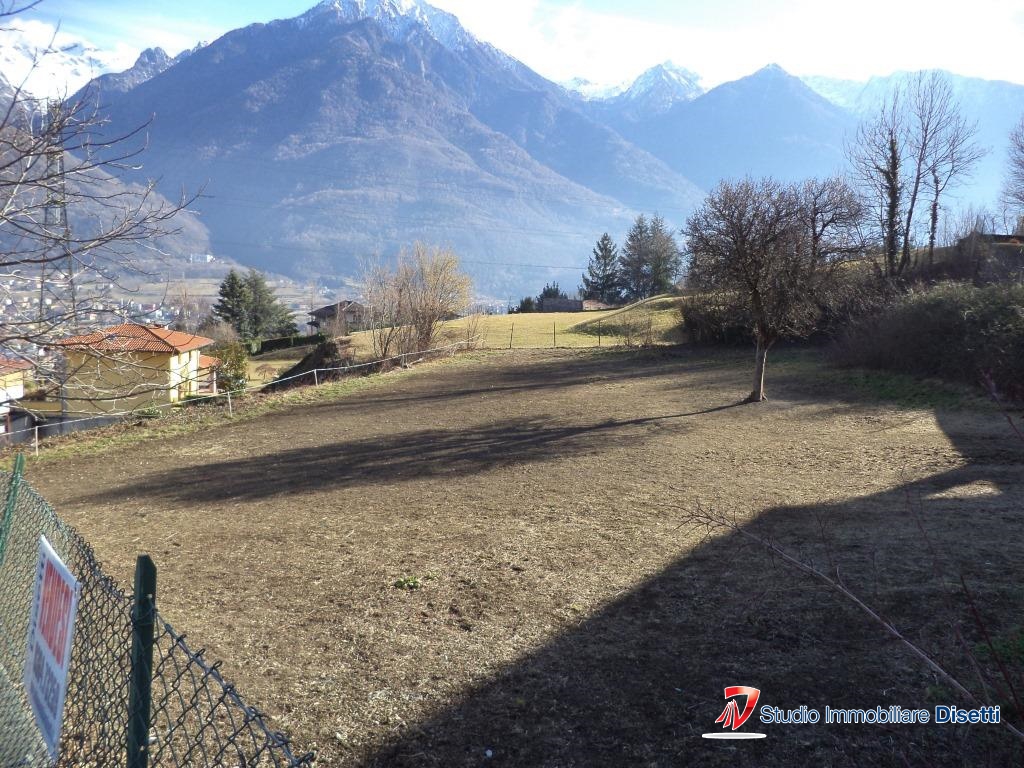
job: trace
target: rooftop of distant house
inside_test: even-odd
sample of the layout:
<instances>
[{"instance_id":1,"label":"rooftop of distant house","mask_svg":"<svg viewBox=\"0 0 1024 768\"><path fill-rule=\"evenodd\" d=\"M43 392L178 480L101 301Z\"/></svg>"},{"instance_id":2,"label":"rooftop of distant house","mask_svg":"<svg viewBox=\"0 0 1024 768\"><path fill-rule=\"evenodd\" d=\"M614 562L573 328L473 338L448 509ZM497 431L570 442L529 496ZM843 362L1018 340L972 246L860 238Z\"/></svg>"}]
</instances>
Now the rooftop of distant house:
<instances>
[{"instance_id":1,"label":"rooftop of distant house","mask_svg":"<svg viewBox=\"0 0 1024 768\"><path fill-rule=\"evenodd\" d=\"M107 352L133 352L180 353L198 349L213 343L212 339L190 333L172 330L164 327L127 323L110 327L87 334L67 337L54 342L55 346L86 349Z\"/></svg>"},{"instance_id":2,"label":"rooftop of distant house","mask_svg":"<svg viewBox=\"0 0 1024 768\"><path fill-rule=\"evenodd\" d=\"M31 363L27 361L3 356L0 356L0 376L3 376L20 371L27 370L33 367Z\"/></svg>"},{"instance_id":3,"label":"rooftop of distant house","mask_svg":"<svg viewBox=\"0 0 1024 768\"><path fill-rule=\"evenodd\" d=\"M361 311L364 307L357 302L350 300L343 300L309 311L308 314L317 319L329 319L335 317L338 312L349 310L354 311Z\"/></svg>"}]
</instances>

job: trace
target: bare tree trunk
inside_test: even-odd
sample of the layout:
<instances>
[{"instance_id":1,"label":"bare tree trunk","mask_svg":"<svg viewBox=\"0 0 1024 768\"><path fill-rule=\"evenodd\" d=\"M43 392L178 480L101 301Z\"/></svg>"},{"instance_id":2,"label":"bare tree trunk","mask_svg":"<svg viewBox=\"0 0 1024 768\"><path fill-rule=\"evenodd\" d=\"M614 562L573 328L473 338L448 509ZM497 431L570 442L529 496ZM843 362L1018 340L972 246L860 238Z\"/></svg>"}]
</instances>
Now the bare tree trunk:
<instances>
[{"instance_id":1,"label":"bare tree trunk","mask_svg":"<svg viewBox=\"0 0 1024 768\"><path fill-rule=\"evenodd\" d=\"M756 403L761 402L767 399L764 393L764 378L767 352L770 345L766 343L763 335L759 331L756 335L755 369L754 384L753 389L750 395L747 399L747 402Z\"/></svg>"},{"instance_id":2,"label":"bare tree trunk","mask_svg":"<svg viewBox=\"0 0 1024 768\"><path fill-rule=\"evenodd\" d=\"M932 182L933 196L930 208L930 221L928 251L928 267L934 267L934 253L937 236L937 231L939 207L939 201L940 181L936 172L932 168Z\"/></svg>"},{"instance_id":3,"label":"bare tree trunk","mask_svg":"<svg viewBox=\"0 0 1024 768\"><path fill-rule=\"evenodd\" d=\"M899 147L895 137L891 137L888 146L888 162L883 174L885 181L886 204L884 229L885 233L885 249L887 273L887 278L891 279L898 276L899 235L900 225L899 209L901 193Z\"/></svg>"}]
</instances>

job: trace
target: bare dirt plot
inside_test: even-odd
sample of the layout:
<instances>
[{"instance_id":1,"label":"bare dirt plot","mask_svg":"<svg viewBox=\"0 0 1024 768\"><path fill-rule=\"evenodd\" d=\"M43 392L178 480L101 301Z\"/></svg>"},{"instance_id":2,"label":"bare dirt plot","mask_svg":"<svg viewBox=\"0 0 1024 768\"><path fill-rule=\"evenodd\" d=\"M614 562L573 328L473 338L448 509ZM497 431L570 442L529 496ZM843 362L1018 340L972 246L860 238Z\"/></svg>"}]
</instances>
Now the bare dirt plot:
<instances>
[{"instance_id":1,"label":"bare dirt plot","mask_svg":"<svg viewBox=\"0 0 1024 768\"><path fill-rule=\"evenodd\" d=\"M1016 764L1021 748L992 726L760 726L769 738L737 746L701 740L723 708L722 687L735 684L761 687L763 702L782 707L910 707L961 702L909 655L851 608L728 535L706 542L683 522L698 502L728 512L823 565L831 558L849 583L966 677L950 627L960 625L970 644L981 641L962 600L946 598L962 572L993 635L1010 640L1021 627L1024 551L1024 449L993 412L909 410L853 398L806 356L776 355L770 370L770 403L735 406L749 387L749 358L687 351L668 354L558 352L483 353L394 378L389 386L192 435L144 441L100 456L73 457L31 465L29 478L94 544L100 557L125 581L137 550L152 552L160 569L159 602L168 618L225 663L225 675L305 746L316 745L322 765L557 766L726 764L935 765ZM936 571L920 528L947 566ZM417 576L421 589L398 589L395 580Z\"/></svg>"}]
</instances>

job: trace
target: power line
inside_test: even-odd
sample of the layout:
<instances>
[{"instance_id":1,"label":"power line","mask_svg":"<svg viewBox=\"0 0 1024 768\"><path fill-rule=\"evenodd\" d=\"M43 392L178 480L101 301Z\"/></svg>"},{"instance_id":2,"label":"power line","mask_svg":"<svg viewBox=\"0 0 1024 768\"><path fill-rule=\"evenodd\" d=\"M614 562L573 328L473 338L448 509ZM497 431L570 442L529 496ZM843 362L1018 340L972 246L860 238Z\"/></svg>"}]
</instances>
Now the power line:
<instances>
[{"instance_id":1,"label":"power line","mask_svg":"<svg viewBox=\"0 0 1024 768\"><path fill-rule=\"evenodd\" d=\"M327 248L301 245L295 245L283 243L256 243L215 238L216 243L252 249L268 249L278 251L298 251L331 255L338 252ZM487 266L515 267L522 268L573 271L586 271L587 266L564 266L518 263L470 259L459 256L460 263L475 264Z\"/></svg>"},{"instance_id":2,"label":"power line","mask_svg":"<svg viewBox=\"0 0 1024 768\"><path fill-rule=\"evenodd\" d=\"M241 158L223 156L210 160L209 166L232 165L249 170L255 165L292 172L296 180L305 182L311 179L332 182L345 177L352 172L339 167L336 175L330 175L322 162L318 162L310 155L304 157L279 160L261 157ZM573 179L530 154L525 148L515 144L529 160L551 174L551 181L561 181L573 190L570 195L564 190L552 191L550 195L560 202L565 201L627 208L638 211L650 208L648 204L622 198L590 187L584 182ZM529 199L536 197L529 192L523 192L519 186L513 185L495 172L480 166L472 156L456 144L446 140L448 144L463 154L483 179L492 181L488 191L494 194ZM435 179L411 178L405 183L412 187L432 187L442 189L459 189L460 183ZM671 186L660 188L651 188L650 193L668 196L676 195L682 198L688 197L686 191ZM676 171L666 166L668 171L694 187L691 193L702 197L703 191ZM511 170L528 170L519 165ZM344 141L339 141L336 146L343 148ZM530 179L536 183L536 177L530 175Z\"/></svg>"}]
</instances>

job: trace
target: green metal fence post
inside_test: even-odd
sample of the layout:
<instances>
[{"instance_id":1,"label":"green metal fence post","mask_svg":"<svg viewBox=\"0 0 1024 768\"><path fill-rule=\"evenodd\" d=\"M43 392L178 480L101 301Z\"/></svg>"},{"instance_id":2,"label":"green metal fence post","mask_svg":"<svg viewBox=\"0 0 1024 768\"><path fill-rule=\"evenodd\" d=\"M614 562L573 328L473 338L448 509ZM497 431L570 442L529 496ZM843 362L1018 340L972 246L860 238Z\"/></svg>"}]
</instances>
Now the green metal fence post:
<instances>
[{"instance_id":1,"label":"green metal fence post","mask_svg":"<svg viewBox=\"0 0 1024 768\"><path fill-rule=\"evenodd\" d=\"M152 661L155 635L156 566L148 555L140 555L137 559L135 574L133 607L131 616L132 628L131 670L129 684L129 719L127 735L127 768L147 768L149 761L149 736L151 712Z\"/></svg>"},{"instance_id":2,"label":"green metal fence post","mask_svg":"<svg viewBox=\"0 0 1024 768\"><path fill-rule=\"evenodd\" d=\"M3 565L9 535L23 473L24 461L24 454L20 452L15 457L12 475L4 508L3 518L0 522L0 565Z\"/></svg>"}]
</instances>

